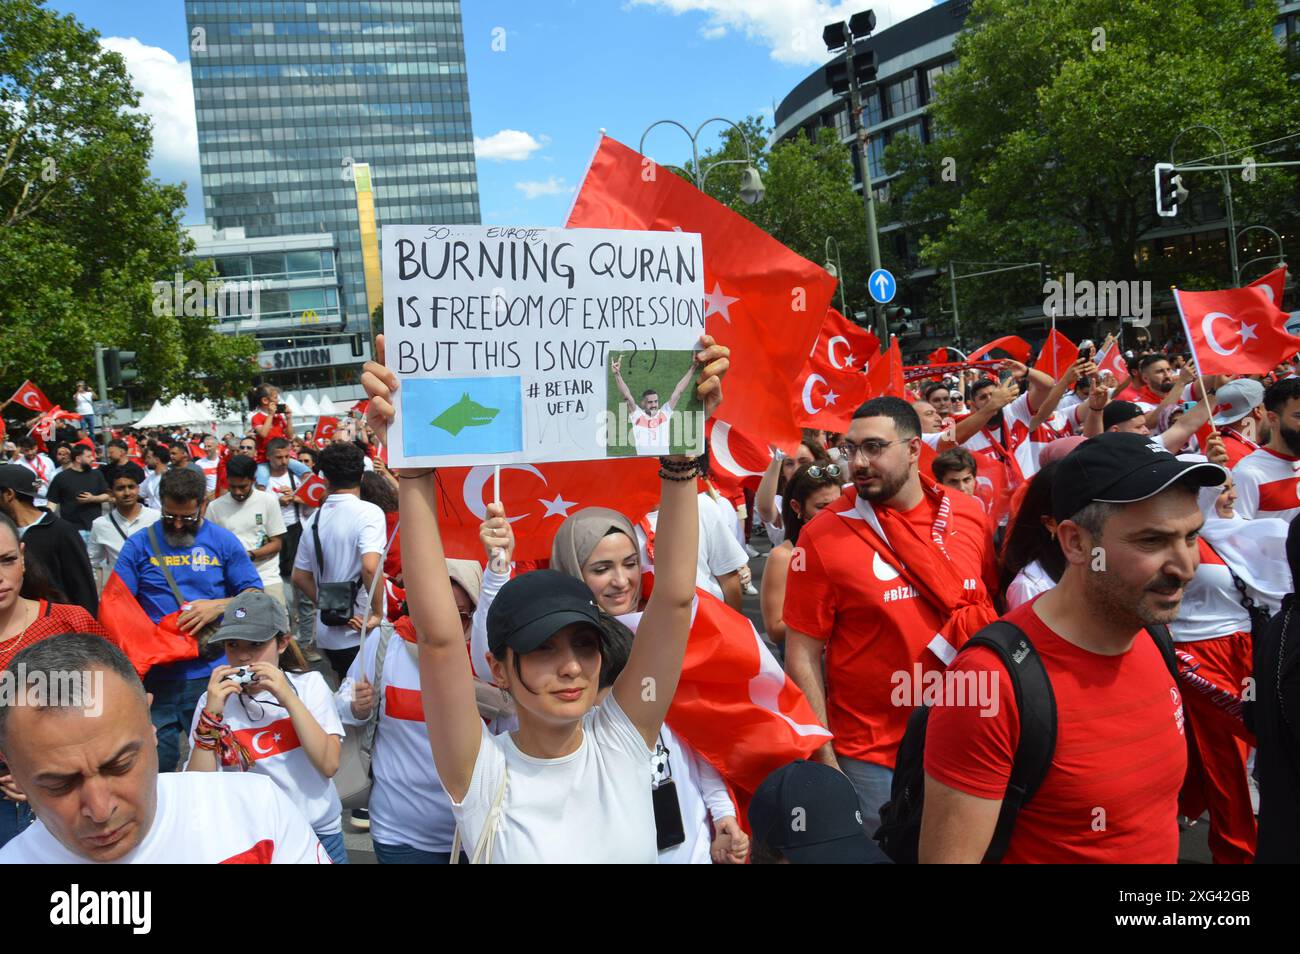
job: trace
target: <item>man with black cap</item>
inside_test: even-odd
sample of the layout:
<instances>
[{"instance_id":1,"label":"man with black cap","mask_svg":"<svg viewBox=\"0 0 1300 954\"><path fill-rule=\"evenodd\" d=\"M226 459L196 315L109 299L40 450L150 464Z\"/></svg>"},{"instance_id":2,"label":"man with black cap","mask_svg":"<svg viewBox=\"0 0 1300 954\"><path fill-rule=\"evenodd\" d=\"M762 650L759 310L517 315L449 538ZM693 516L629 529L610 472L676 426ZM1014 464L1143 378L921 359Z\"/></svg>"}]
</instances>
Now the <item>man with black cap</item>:
<instances>
[{"instance_id":1,"label":"man with black cap","mask_svg":"<svg viewBox=\"0 0 1300 954\"><path fill-rule=\"evenodd\" d=\"M1158 643L1142 629L1174 620L1200 559L1196 540L1203 521L1196 490L1224 483L1227 471L1213 463L1178 461L1158 440L1134 434L1105 434L1090 439L1065 458L1052 483L1052 510L1067 567L1058 585L1004 617L1024 632L1049 676L1057 718L1052 760L1040 787L1021 807L1003 861L1054 863L1175 863L1178 849L1177 800L1188 760L1182 699ZM1021 728L1013 687L999 657L984 646L960 652L948 672L975 681L997 679L989 694L1000 702L991 713L974 705L938 705L930 713L925 750L925 804L920 839L921 862L980 862L989 847L1007 789Z\"/></svg>"},{"instance_id":2,"label":"man with black cap","mask_svg":"<svg viewBox=\"0 0 1300 954\"><path fill-rule=\"evenodd\" d=\"M43 507L37 507L35 500L39 487L32 471L22 465L0 464L0 510L12 519L17 525L25 556L38 561L52 585L66 596L68 601L82 607L94 616L98 610L98 593L87 551L77 527Z\"/></svg>"},{"instance_id":3,"label":"man with black cap","mask_svg":"<svg viewBox=\"0 0 1300 954\"><path fill-rule=\"evenodd\" d=\"M847 777L829 766L816 762L796 760L772 772L757 788L749 805L748 816L752 832L752 863L757 864L864 864L889 862L866 834L857 791Z\"/></svg>"},{"instance_id":4,"label":"man with black cap","mask_svg":"<svg viewBox=\"0 0 1300 954\"><path fill-rule=\"evenodd\" d=\"M1103 412L1103 432L1108 433L1131 433L1146 437L1152 434L1143 411L1137 403L1116 399L1107 404ZM1158 437L1159 442L1173 455L1181 452L1190 439L1206 421L1205 402L1199 402L1192 410L1185 413ZM1222 438L1212 433L1209 440L1210 447L1201 450L1212 460L1223 464L1225 452L1222 445Z\"/></svg>"}]
</instances>

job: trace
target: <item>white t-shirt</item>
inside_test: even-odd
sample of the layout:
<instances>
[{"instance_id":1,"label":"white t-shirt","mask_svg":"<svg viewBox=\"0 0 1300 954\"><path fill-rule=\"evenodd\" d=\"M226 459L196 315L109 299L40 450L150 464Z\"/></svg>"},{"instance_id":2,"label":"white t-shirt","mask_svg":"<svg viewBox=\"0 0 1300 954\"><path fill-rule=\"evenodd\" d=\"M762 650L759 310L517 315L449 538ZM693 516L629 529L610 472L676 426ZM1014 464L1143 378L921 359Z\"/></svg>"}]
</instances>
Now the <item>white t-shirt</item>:
<instances>
[{"instance_id":1,"label":"white t-shirt","mask_svg":"<svg viewBox=\"0 0 1300 954\"><path fill-rule=\"evenodd\" d=\"M304 478L296 478L287 467L284 474L277 476L268 473L266 489L278 501L280 496L284 493L294 493ZM287 506L280 506L282 520L286 528L299 523L298 504L292 503Z\"/></svg>"},{"instance_id":2,"label":"white t-shirt","mask_svg":"<svg viewBox=\"0 0 1300 954\"><path fill-rule=\"evenodd\" d=\"M285 708L277 704L271 692L264 690L249 698L234 693L226 699L222 718L254 759L250 772L266 775L290 798L318 834L332 834L341 832L341 803L332 779L326 777L313 765ZM320 672L310 672L284 674L324 733L342 738L344 734L333 696ZM206 690L198 699L191 725L190 748L194 750L195 730L207 698Z\"/></svg>"},{"instance_id":3,"label":"white t-shirt","mask_svg":"<svg viewBox=\"0 0 1300 954\"><path fill-rule=\"evenodd\" d=\"M211 460L205 456L198 458L193 462L203 471L206 482L206 492L209 494L215 494L218 471L220 464L220 458Z\"/></svg>"},{"instance_id":4,"label":"white t-shirt","mask_svg":"<svg viewBox=\"0 0 1300 954\"><path fill-rule=\"evenodd\" d=\"M539 759L520 753L509 733L494 737L484 725L469 788L461 804L451 803L468 854L472 857L503 779L507 781L492 857L493 863L656 863L658 854L651 788L647 774L648 746L611 694L583 718L581 744L573 754L557 759Z\"/></svg>"},{"instance_id":5,"label":"white t-shirt","mask_svg":"<svg viewBox=\"0 0 1300 954\"><path fill-rule=\"evenodd\" d=\"M253 489L249 497L241 503L228 493L211 502L206 511L207 518L235 534L246 551L251 551L259 548L275 537L284 535L286 531L278 500L266 491ZM271 587L280 584L278 551L254 563L264 586Z\"/></svg>"},{"instance_id":6,"label":"white t-shirt","mask_svg":"<svg viewBox=\"0 0 1300 954\"><path fill-rule=\"evenodd\" d=\"M1035 560L1022 568L1007 588L1006 597L1007 611L1012 610L1032 599L1039 594L1055 587L1055 583L1043 568L1039 561Z\"/></svg>"},{"instance_id":7,"label":"white t-shirt","mask_svg":"<svg viewBox=\"0 0 1300 954\"><path fill-rule=\"evenodd\" d=\"M702 491L698 507L699 535L699 553L697 559L697 586L720 599L725 599L717 578L735 571L748 563L749 557L732 532L729 518L725 518L709 494ZM643 567L653 565L648 557L644 529L637 526L638 542ZM646 516L653 531L657 526L657 510Z\"/></svg>"},{"instance_id":8,"label":"white t-shirt","mask_svg":"<svg viewBox=\"0 0 1300 954\"><path fill-rule=\"evenodd\" d=\"M368 553L382 554L386 541L386 524L383 511L377 506L349 493L336 493L327 497L319 510L304 521L302 536L293 567L311 572L319 587L321 583L361 580L362 556ZM317 646L323 649L339 650L360 646L360 634L346 626L325 626L317 610ZM325 563L324 573L318 568L312 527L319 521L320 541ZM366 587L360 586L354 604L354 615L359 616L365 612ZM377 592L372 612L384 615L385 594L382 586Z\"/></svg>"},{"instance_id":9,"label":"white t-shirt","mask_svg":"<svg viewBox=\"0 0 1300 954\"><path fill-rule=\"evenodd\" d=\"M47 502L46 497L49 485L56 472L56 468L50 457L39 451L31 460L21 455L16 459L16 463L29 469L36 476L36 490L34 505L38 507L45 506Z\"/></svg>"},{"instance_id":10,"label":"white t-shirt","mask_svg":"<svg viewBox=\"0 0 1300 954\"><path fill-rule=\"evenodd\" d=\"M651 757L651 781L671 777L675 786L686 838L682 844L658 853L658 864L710 864L712 835L709 818L715 821L737 814L720 774L666 724L661 729L659 744Z\"/></svg>"},{"instance_id":11,"label":"white t-shirt","mask_svg":"<svg viewBox=\"0 0 1300 954\"><path fill-rule=\"evenodd\" d=\"M93 404L94 396L94 392L89 390L75 392L74 397L74 405L76 413L83 416L94 414L94 408Z\"/></svg>"},{"instance_id":12,"label":"white t-shirt","mask_svg":"<svg viewBox=\"0 0 1300 954\"><path fill-rule=\"evenodd\" d=\"M229 863L330 864L330 858L305 819L284 793L267 778L251 773L184 773L160 773L157 778L157 801L154 822L138 846L114 864L214 864ZM0 864L88 864L92 862L66 848L38 821L0 850Z\"/></svg>"},{"instance_id":13,"label":"white t-shirt","mask_svg":"<svg viewBox=\"0 0 1300 954\"><path fill-rule=\"evenodd\" d=\"M92 567L103 566L108 574L113 571L117 558L126 539L160 520L161 515L159 511L142 505L134 520L127 520L114 508L92 522L87 550Z\"/></svg>"},{"instance_id":14,"label":"white t-shirt","mask_svg":"<svg viewBox=\"0 0 1300 954\"><path fill-rule=\"evenodd\" d=\"M673 410L671 404L665 404L660 407L653 416L649 415L639 406L631 413L630 418L634 443L639 454L652 454L667 455L670 450L670 424Z\"/></svg>"},{"instance_id":15,"label":"white t-shirt","mask_svg":"<svg viewBox=\"0 0 1300 954\"><path fill-rule=\"evenodd\" d=\"M1300 512L1300 459L1280 454L1264 446L1238 461L1232 472L1238 495L1234 510L1247 519L1262 517L1280 518L1289 522Z\"/></svg>"},{"instance_id":16,"label":"white t-shirt","mask_svg":"<svg viewBox=\"0 0 1300 954\"><path fill-rule=\"evenodd\" d=\"M161 478L161 473L150 471L140 486L140 500L146 506L152 509L161 510L161 503L158 491Z\"/></svg>"},{"instance_id":17,"label":"white t-shirt","mask_svg":"<svg viewBox=\"0 0 1300 954\"><path fill-rule=\"evenodd\" d=\"M371 763L373 782L369 802L371 839L385 845L405 845L427 852L450 853L456 825L450 800L442 785L433 762L422 705L418 667L410 644L394 632L387 647L382 681L382 701ZM347 724L362 724L351 713L353 686L364 670L366 679L375 685L375 667L381 630L375 628L367 637L363 651L357 654L336 696L339 714Z\"/></svg>"}]
</instances>

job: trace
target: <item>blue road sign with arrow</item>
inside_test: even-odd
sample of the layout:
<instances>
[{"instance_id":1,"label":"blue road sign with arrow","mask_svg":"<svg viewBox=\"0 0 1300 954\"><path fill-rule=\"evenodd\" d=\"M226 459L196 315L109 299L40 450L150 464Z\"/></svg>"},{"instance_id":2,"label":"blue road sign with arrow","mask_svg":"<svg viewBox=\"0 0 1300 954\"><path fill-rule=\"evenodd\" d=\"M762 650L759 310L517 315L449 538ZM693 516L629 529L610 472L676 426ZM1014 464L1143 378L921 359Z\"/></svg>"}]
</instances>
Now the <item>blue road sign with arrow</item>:
<instances>
[{"instance_id":1,"label":"blue road sign with arrow","mask_svg":"<svg viewBox=\"0 0 1300 954\"><path fill-rule=\"evenodd\" d=\"M869 292L873 300L882 304L887 304L893 299L897 290L896 278L887 270L882 268L872 272L868 282Z\"/></svg>"}]
</instances>

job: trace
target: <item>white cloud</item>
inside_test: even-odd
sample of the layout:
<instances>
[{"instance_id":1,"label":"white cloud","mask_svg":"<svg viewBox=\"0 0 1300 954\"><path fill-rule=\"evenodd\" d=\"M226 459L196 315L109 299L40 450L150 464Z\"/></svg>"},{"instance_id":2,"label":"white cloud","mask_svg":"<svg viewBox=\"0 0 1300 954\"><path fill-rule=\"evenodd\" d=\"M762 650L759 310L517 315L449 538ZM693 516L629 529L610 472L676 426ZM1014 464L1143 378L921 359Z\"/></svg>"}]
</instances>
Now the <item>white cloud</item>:
<instances>
[{"instance_id":1,"label":"white cloud","mask_svg":"<svg viewBox=\"0 0 1300 954\"><path fill-rule=\"evenodd\" d=\"M475 137L474 141L476 157L480 160L509 161L521 161L529 159L533 153L543 148L550 140L544 135L536 138L527 132L509 129L505 129L485 138Z\"/></svg>"},{"instance_id":2,"label":"white cloud","mask_svg":"<svg viewBox=\"0 0 1300 954\"><path fill-rule=\"evenodd\" d=\"M933 0L876 0L868 4L861 0L842 0L838 2L823 0L630 0L635 4L659 8L674 14L703 13L708 17L699 30L704 39L718 39L731 30L744 33L748 38L770 48L772 59L791 65L823 63L828 56L821 38L821 27L836 20L846 20L861 9L873 9L877 17L877 32L933 6Z\"/></svg>"},{"instance_id":3,"label":"white cloud","mask_svg":"<svg viewBox=\"0 0 1300 954\"><path fill-rule=\"evenodd\" d=\"M567 185L563 177L550 176L544 181L523 181L514 183L515 188L524 193L526 199L532 200L542 196L569 194L575 191L574 187Z\"/></svg>"},{"instance_id":4,"label":"white cloud","mask_svg":"<svg viewBox=\"0 0 1300 954\"><path fill-rule=\"evenodd\" d=\"M200 167L192 81L189 61L181 62L164 49L144 44L134 37L107 37L100 40L101 47L123 56L133 84L141 96L141 110L152 118L154 148L150 172L165 182L187 182L191 211L185 221L202 221Z\"/></svg>"}]
</instances>

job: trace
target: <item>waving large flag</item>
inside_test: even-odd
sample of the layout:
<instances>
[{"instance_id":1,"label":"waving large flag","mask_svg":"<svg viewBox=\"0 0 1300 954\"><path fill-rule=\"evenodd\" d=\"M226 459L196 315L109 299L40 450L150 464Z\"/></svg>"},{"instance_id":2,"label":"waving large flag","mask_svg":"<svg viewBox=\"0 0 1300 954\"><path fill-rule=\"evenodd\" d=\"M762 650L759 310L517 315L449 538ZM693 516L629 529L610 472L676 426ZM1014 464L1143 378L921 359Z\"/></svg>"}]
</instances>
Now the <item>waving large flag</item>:
<instances>
[{"instance_id":1,"label":"waving large flag","mask_svg":"<svg viewBox=\"0 0 1300 954\"><path fill-rule=\"evenodd\" d=\"M98 619L107 631L110 638L126 655L142 679L153 666L198 658L198 642L178 627L179 611L170 614L155 624L140 605L133 593L117 573L113 573L100 596Z\"/></svg>"},{"instance_id":2,"label":"waving large flag","mask_svg":"<svg viewBox=\"0 0 1300 954\"><path fill-rule=\"evenodd\" d=\"M837 282L822 268L790 251L761 229L649 159L609 137L602 137L568 220L569 228L677 230L702 234L705 328L718 342L731 348L731 369L724 386L727 397L719 411L719 419L792 452L801 434L788 396L817 335Z\"/></svg>"},{"instance_id":3,"label":"waving large flag","mask_svg":"<svg viewBox=\"0 0 1300 954\"><path fill-rule=\"evenodd\" d=\"M51 410L55 407L50 400L46 397L38 386L29 380L25 380L6 403L16 403L29 410L43 413Z\"/></svg>"},{"instance_id":4,"label":"waving large flag","mask_svg":"<svg viewBox=\"0 0 1300 954\"><path fill-rule=\"evenodd\" d=\"M827 312L814 347L795 383L793 398L796 423L803 427L828 430L839 433L846 431L853 413L866 398L868 382L864 371L879 352L879 340L875 334L852 323L832 307Z\"/></svg>"},{"instance_id":5,"label":"waving large flag","mask_svg":"<svg viewBox=\"0 0 1300 954\"><path fill-rule=\"evenodd\" d=\"M659 493L658 461L654 458L629 458L596 462L584 461L501 465L500 497L516 538L515 559L520 561L549 559L555 531L567 516L589 506L607 507L625 515L634 524L657 506ZM493 492L493 466L485 465L469 468L439 468L437 475L439 524L447 556L482 561L485 555L478 534Z\"/></svg>"},{"instance_id":6,"label":"waving large flag","mask_svg":"<svg viewBox=\"0 0 1300 954\"><path fill-rule=\"evenodd\" d=\"M1028 362L1032 351L1031 345L1018 336L1011 335L996 339L969 353L968 361L974 362L995 350L1003 350L1013 358L1022 363Z\"/></svg>"},{"instance_id":7,"label":"waving large flag","mask_svg":"<svg viewBox=\"0 0 1300 954\"><path fill-rule=\"evenodd\" d=\"M1269 298L1272 303L1279 308L1282 306L1287 272L1287 268L1284 264L1246 286L1253 288L1261 288Z\"/></svg>"},{"instance_id":8,"label":"waving large flag","mask_svg":"<svg viewBox=\"0 0 1300 954\"><path fill-rule=\"evenodd\" d=\"M1188 292L1175 289L1174 295L1200 374L1262 374L1271 371L1278 363L1300 351L1300 338L1289 334L1283 329L1288 316L1278 308L1261 287L1249 287L1205 292Z\"/></svg>"}]
</instances>

